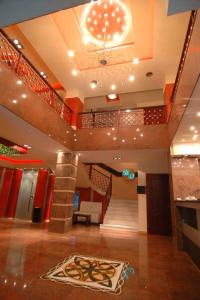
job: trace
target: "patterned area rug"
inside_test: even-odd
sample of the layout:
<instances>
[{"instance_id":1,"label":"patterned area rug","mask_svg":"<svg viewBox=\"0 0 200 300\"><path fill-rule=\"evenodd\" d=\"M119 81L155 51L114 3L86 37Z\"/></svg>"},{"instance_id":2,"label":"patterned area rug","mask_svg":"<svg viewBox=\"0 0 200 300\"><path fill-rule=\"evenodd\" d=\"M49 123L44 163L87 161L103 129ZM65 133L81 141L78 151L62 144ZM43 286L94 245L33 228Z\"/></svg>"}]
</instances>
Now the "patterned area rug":
<instances>
[{"instance_id":1,"label":"patterned area rug","mask_svg":"<svg viewBox=\"0 0 200 300\"><path fill-rule=\"evenodd\" d=\"M114 294L120 294L122 291L122 287L124 283L124 279L128 277L128 273L132 271L129 267L128 263L117 261L84 256L80 255L72 255L59 264L44 275L40 277L46 280L50 280L66 284L70 284L74 286L88 288L97 291L97 290Z\"/></svg>"}]
</instances>

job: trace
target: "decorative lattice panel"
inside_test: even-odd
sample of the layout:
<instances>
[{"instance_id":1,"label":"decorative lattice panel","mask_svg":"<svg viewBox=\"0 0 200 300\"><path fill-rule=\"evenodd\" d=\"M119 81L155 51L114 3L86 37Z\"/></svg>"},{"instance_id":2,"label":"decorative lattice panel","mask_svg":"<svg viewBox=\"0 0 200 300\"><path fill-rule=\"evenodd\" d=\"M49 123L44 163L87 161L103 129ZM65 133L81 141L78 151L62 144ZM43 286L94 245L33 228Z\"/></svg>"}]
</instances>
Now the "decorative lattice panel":
<instances>
[{"instance_id":1,"label":"decorative lattice panel","mask_svg":"<svg viewBox=\"0 0 200 300\"><path fill-rule=\"evenodd\" d=\"M20 80L21 80L35 93L39 96L49 105L54 109L59 116L69 124L71 117L71 110L66 106L62 100L58 95L51 87L37 72L32 66L26 58L21 55L4 35L0 32L0 61L4 63L11 69L16 73Z\"/></svg>"},{"instance_id":2,"label":"decorative lattice panel","mask_svg":"<svg viewBox=\"0 0 200 300\"><path fill-rule=\"evenodd\" d=\"M134 109L136 110L126 111L121 111L120 114L119 123L119 127L131 127L137 125L143 125L144 123L144 110L142 109Z\"/></svg>"},{"instance_id":3,"label":"decorative lattice panel","mask_svg":"<svg viewBox=\"0 0 200 300\"><path fill-rule=\"evenodd\" d=\"M165 106L161 106L163 107L152 107L144 108L144 124L147 125L165 124L166 122L166 110Z\"/></svg>"}]
</instances>

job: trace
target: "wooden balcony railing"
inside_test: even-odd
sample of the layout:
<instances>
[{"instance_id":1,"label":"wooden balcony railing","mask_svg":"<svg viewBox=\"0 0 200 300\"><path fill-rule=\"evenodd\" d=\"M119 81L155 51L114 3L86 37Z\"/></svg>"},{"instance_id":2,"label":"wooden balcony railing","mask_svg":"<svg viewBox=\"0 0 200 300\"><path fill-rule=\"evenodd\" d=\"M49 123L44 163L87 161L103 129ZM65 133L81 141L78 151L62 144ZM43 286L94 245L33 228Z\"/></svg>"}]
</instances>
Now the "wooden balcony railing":
<instances>
[{"instance_id":1,"label":"wooden balcony railing","mask_svg":"<svg viewBox=\"0 0 200 300\"><path fill-rule=\"evenodd\" d=\"M6 64L10 69L16 73L17 77L35 93L39 96L49 105L50 105L59 116L62 119L68 124L70 124L71 116L71 109L64 103L62 99L53 89L43 77L39 73L35 68L21 52L17 49L14 46L9 39L1 29L0 32L0 62Z\"/></svg>"},{"instance_id":2,"label":"wooden balcony railing","mask_svg":"<svg viewBox=\"0 0 200 300\"><path fill-rule=\"evenodd\" d=\"M104 111L98 112L80 113L78 119L78 129L99 128L103 128L114 127L116 128L131 127L138 125L151 125L166 124L167 122L166 110L166 106L159 106L155 107L149 107L133 109L123 110Z\"/></svg>"}]
</instances>

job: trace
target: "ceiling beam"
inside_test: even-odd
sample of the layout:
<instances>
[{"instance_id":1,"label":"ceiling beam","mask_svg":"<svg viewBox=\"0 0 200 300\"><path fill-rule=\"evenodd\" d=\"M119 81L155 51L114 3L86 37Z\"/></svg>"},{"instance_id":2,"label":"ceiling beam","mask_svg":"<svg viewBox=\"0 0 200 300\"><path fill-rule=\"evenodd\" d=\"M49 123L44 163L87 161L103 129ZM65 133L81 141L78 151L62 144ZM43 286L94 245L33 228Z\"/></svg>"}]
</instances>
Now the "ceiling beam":
<instances>
[{"instance_id":1,"label":"ceiling beam","mask_svg":"<svg viewBox=\"0 0 200 300\"><path fill-rule=\"evenodd\" d=\"M168 0L168 15L172 15L174 14L181 13L198 9L200 8L200 1L198 0Z\"/></svg>"},{"instance_id":2,"label":"ceiling beam","mask_svg":"<svg viewBox=\"0 0 200 300\"><path fill-rule=\"evenodd\" d=\"M0 28L15 24L32 19L49 14L62 10L66 9L90 2L90 0L34 0L0 0ZM66 24L67 26L67 19Z\"/></svg>"}]
</instances>

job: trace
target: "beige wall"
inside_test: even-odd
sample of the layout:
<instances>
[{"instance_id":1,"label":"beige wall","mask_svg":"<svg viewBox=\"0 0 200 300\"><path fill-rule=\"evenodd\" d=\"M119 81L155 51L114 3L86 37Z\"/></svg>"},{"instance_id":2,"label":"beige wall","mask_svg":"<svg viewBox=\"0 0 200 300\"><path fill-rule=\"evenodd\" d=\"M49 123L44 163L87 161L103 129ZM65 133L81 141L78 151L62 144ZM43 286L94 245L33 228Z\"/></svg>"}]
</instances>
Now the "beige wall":
<instances>
[{"instance_id":1,"label":"beige wall","mask_svg":"<svg viewBox=\"0 0 200 300\"><path fill-rule=\"evenodd\" d=\"M137 179L132 181L127 179L123 177L118 177L113 175L112 180L112 195L114 198L131 199L137 200ZM83 164L79 164L78 168L77 179L77 187L90 187L91 185L90 181L89 181L87 173ZM132 163L110 163L109 166L119 171L123 171L126 168L136 171L136 164ZM103 173L108 176L111 174L100 168L97 166L94 167L99 170Z\"/></svg>"},{"instance_id":2,"label":"beige wall","mask_svg":"<svg viewBox=\"0 0 200 300\"><path fill-rule=\"evenodd\" d=\"M163 89L158 89L160 90L153 90L140 92L120 94L120 101L118 102L110 102L112 103L107 102L105 96L100 97L86 98L85 101L85 105L84 109L85 111L93 109L93 110L102 109L106 109L104 110L110 109L127 108L140 107L153 106L157 106L164 105Z\"/></svg>"}]
</instances>

